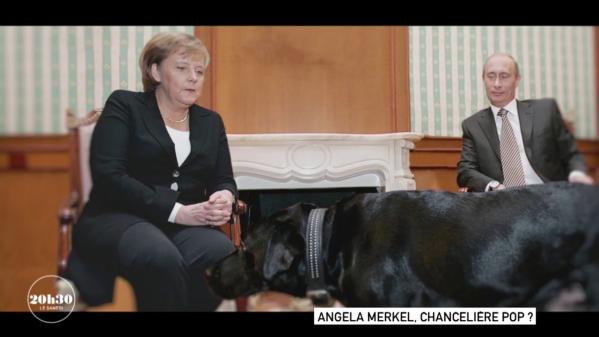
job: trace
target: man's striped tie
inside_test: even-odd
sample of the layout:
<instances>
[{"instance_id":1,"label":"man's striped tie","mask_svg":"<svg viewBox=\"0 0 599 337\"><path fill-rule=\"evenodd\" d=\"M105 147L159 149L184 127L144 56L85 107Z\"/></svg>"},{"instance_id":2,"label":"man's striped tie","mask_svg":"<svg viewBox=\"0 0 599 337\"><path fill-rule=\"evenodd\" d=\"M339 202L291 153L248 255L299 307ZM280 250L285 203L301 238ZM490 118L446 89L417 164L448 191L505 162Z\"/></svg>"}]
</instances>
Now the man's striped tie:
<instances>
[{"instance_id":1,"label":"man's striped tie","mask_svg":"<svg viewBox=\"0 0 599 337\"><path fill-rule=\"evenodd\" d=\"M517 142L511 124L508 119L508 111L504 109L500 109L498 113L502 120L502 125L500 141L500 147L501 161L504 178L503 184L507 187L521 186L526 184Z\"/></svg>"}]
</instances>

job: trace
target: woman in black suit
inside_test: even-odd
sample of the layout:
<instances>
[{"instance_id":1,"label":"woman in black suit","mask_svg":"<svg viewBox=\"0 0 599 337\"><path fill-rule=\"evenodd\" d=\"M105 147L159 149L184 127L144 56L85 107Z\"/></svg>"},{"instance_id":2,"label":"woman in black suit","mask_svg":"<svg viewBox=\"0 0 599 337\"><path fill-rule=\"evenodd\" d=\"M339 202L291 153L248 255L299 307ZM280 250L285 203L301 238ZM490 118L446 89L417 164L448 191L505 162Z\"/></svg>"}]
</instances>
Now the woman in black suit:
<instances>
[{"instance_id":1,"label":"woman in black suit","mask_svg":"<svg viewBox=\"0 0 599 337\"><path fill-rule=\"evenodd\" d=\"M125 277L134 287L139 311L213 310L219 301L207 288L203 276L204 268L236 250L231 242L217 227L229 221L237 193L223 121L217 113L194 104L201 95L205 70L209 63L209 54L203 43L193 36L181 33L160 33L152 38L144 47L140 60L144 89L143 93L118 90L110 95L92 136L90 158L93 185L90 198L73 232L73 253L81 263L69 263L68 275L78 287L84 300L87 295L95 303L111 300L97 297L99 279L113 281L116 274ZM94 271L85 275L79 266Z\"/></svg>"}]
</instances>

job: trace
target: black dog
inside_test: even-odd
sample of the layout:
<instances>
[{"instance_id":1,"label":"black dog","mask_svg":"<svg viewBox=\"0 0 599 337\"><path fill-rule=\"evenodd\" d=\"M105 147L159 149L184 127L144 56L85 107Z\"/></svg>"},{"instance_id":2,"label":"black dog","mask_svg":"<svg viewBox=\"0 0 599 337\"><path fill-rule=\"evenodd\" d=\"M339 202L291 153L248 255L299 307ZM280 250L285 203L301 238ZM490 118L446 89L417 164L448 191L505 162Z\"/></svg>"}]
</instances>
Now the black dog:
<instances>
[{"instance_id":1,"label":"black dog","mask_svg":"<svg viewBox=\"0 0 599 337\"><path fill-rule=\"evenodd\" d=\"M377 306L401 307L414 306L533 306L541 310L562 290L574 284L582 286L586 294L585 309L599 310L599 188L585 185L562 183L551 183L489 193L458 193L427 191L399 191L356 195L341 201L328 209L323 224L322 251L326 289L331 295L345 305L366 307ZM306 292L305 229L310 211L315 205L297 204L275 214L264 221L250 228L245 238L246 249L224 259L206 273L214 292L226 298L244 296L263 290L274 290L305 297Z\"/></svg>"}]
</instances>

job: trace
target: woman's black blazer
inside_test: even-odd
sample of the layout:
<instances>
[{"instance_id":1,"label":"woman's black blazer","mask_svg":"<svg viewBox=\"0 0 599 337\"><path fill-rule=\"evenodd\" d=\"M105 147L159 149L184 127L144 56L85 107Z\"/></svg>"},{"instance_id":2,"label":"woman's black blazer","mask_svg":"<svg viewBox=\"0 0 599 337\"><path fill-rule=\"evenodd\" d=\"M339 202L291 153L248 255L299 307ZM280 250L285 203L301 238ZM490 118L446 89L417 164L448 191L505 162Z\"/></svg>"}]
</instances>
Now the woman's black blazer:
<instances>
[{"instance_id":1,"label":"woman's black blazer","mask_svg":"<svg viewBox=\"0 0 599 337\"><path fill-rule=\"evenodd\" d=\"M227 139L223 122L219 114L194 104L190 108L189 120L191 152L179 168L174 145L167 131L158 107L154 91L142 93L116 90L108 99L93 132L90 151L90 162L93 184L89 200L78 222L74 227L73 246L82 256L95 257L99 254L115 255L120 236L130 225L143 221L154 223L166 223L175 203L189 204L204 201L216 190L228 189L237 197Z\"/></svg>"}]
</instances>

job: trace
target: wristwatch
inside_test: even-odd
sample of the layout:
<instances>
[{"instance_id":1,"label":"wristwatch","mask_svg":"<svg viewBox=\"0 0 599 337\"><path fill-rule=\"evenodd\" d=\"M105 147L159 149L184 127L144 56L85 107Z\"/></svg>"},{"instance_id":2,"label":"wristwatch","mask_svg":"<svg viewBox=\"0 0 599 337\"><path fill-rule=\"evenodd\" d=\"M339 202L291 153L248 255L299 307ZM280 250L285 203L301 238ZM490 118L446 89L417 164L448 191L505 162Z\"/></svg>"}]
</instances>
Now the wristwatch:
<instances>
[{"instance_id":1,"label":"wristwatch","mask_svg":"<svg viewBox=\"0 0 599 337\"><path fill-rule=\"evenodd\" d=\"M497 181L493 181L489 183L489 191L493 191L497 188L499 187L500 183Z\"/></svg>"}]
</instances>

